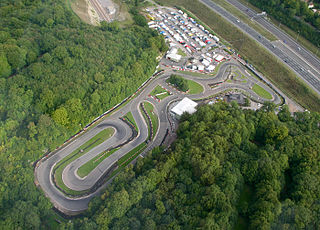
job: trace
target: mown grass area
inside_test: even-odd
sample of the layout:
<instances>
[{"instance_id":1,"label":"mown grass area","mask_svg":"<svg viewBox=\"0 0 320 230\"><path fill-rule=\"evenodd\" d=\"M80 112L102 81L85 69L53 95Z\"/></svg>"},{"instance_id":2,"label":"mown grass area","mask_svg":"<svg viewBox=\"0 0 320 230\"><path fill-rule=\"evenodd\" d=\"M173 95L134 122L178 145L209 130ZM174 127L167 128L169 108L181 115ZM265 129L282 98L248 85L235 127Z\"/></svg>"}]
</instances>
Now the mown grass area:
<instances>
[{"instance_id":1,"label":"mown grass area","mask_svg":"<svg viewBox=\"0 0 320 230\"><path fill-rule=\"evenodd\" d=\"M154 96L159 99L161 100L165 98L170 95L168 91L162 88L161 86L157 85L152 91L150 94L150 95Z\"/></svg>"},{"instance_id":2,"label":"mown grass area","mask_svg":"<svg viewBox=\"0 0 320 230\"><path fill-rule=\"evenodd\" d=\"M276 26L287 33L289 35L294 39L299 38L297 39L299 43L311 52L316 55L320 58L320 47L317 47L308 40L301 36L298 36L298 33L289 28L273 18L271 18L271 22ZM238 0L243 4L244 4L253 9L257 12L261 12L262 10L256 7L251 4L246 0ZM268 16L269 18L271 17L269 16Z\"/></svg>"},{"instance_id":3,"label":"mown grass area","mask_svg":"<svg viewBox=\"0 0 320 230\"><path fill-rule=\"evenodd\" d=\"M196 82L191 80L186 79L188 84L189 88L188 94L198 94L203 92L204 90L203 86Z\"/></svg>"},{"instance_id":4,"label":"mown grass area","mask_svg":"<svg viewBox=\"0 0 320 230\"><path fill-rule=\"evenodd\" d=\"M145 109L149 116L150 116L153 128L153 134L155 135L157 131L159 126L159 122L158 117L154 111L154 108L152 104L148 102L144 102L144 105Z\"/></svg>"},{"instance_id":5,"label":"mown grass area","mask_svg":"<svg viewBox=\"0 0 320 230\"><path fill-rule=\"evenodd\" d=\"M261 97L266 99L270 99L270 100L272 99L272 95L263 88L260 86L256 84L254 84L254 87L253 85L252 89L255 93Z\"/></svg>"},{"instance_id":6,"label":"mown grass area","mask_svg":"<svg viewBox=\"0 0 320 230\"><path fill-rule=\"evenodd\" d=\"M86 176L94 169L105 159L111 155L118 150L120 149L118 148L116 148L109 151L105 151L101 153L80 167L79 168L77 172L78 175L82 178Z\"/></svg>"},{"instance_id":7,"label":"mown grass area","mask_svg":"<svg viewBox=\"0 0 320 230\"><path fill-rule=\"evenodd\" d=\"M274 41L278 38L271 33L263 28L258 24L253 21L249 20L251 19L243 13L231 4L224 0L211 0L226 10L231 13L235 16L240 20L245 23L251 27L263 36L270 40L270 41Z\"/></svg>"},{"instance_id":8,"label":"mown grass area","mask_svg":"<svg viewBox=\"0 0 320 230\"><path fill-rule=\"evenodd\" d=\"M133 117L132 113L130 112L129 112L123 117L127 120L135 127L135 128L137 132L139 130L135 120Z\"/></svg>"},{"instance_id":9,"label":"mown grass area","mask_svg":"<svg viewBox=\"0 0 320 230\"><path fill-rule=\"evenodd\" d=\"M243 57L256 67L256 69L266 76L274 84L279 88L289 97L293 99L304 107L312 111L320 111L320 97L312 90L300 79L296 75L291 69L281 62L274 56L255 41L245 34L239 29L230 23L221 16L208 8L197 0L158 0L156 1L171 6L181 6L190 11L211 28L219 35L231 43L233 47L239 51Z\"/></svg>"},{"instance_id":10,"label":"mown grass area","mask_svg":"<svg viewBox=\"0 0 320 230\"><path fill-rule=\"evenodd\" d=\"M114 131L114 129L112 128L108 128L103 130L93 137L70 154L58 162L54 169L56 169L54 177L57 185L58 186L63 190L69 194L74 195L78 195L83 193L83 191L75 191L67 187L63 182L62 177L62 173L65 167L73 161L85 154L90 150L96 146L102 143L113 135Z\"/></svg>"}]
</instances>

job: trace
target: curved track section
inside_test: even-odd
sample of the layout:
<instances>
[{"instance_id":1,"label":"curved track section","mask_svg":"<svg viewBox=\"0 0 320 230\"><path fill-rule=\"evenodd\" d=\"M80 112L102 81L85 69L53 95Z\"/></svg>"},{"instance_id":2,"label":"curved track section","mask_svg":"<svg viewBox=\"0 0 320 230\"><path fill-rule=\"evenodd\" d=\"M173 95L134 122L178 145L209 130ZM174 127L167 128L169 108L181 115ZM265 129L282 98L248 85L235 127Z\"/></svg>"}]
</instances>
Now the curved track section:
<instances>
[{"instance_id":1,"label":"curved track section","mask_svg":"<svg viewBox=\"0 0 320 230\"><path fill-rule=\"evenodd\" d=\"M194 77L186 73L179 73L182 77L195 81L204 87L204 91L197 95L186 95L169 86L165 81L173 72L171 69L166 69L164 74L153 79L135 98L103 120L97 125L88 130L68 144L58 150L47 159L42 159L35 169L35 173L36 181L57 209L68 215L75 215L87 209L89 201L95 196L99 194L99 191L107 185L110 181L103 183L103 177L117 167L118 160L132 150L148 140L148 126L144 118L140 109L140 104L144 101L150 101L154 106L154 111L157 115L159 120L159 128L152 141L148 142L147 148L140 155L146 154L148 150L163 143L165 137L172 134L175 129L175 125L168 112L168 108L171 103L187 96L192 99L203 99L229 89L238 89L244 91L254 100L264 102L265 100L256 95L251 89L253 84L258 84L266 90L272 95L274 103L278 104L282 101L277 94L254 78L247 73L235 60L231 60L222 64L217 75L215 76ZM62 173L62 179L65 185L70 189L76 191L87 191L84 196L75 198L69 197L56 187L54 182L53 170L55 165L82 145L96 135L102 130L109 127L116 129L114 135L102 143L92 149L66 166ZM124 144L120 149L116 151L104 160L86 176L82 178L78 176L77 171L80 167L102 152L120 145ZM158 84L170 90L172 94L159 102L154 100L148 96ZM227 81L229 75L228 70L231 66L236 67L241 73L247 77L248 82L239 84ZM129 112L133 113L132 114L138 129L138 132L132 140L133 132L132 128L120 119ZM220 83L217 87L211 88L210 85Z\"/></svg>"}]
</instances>

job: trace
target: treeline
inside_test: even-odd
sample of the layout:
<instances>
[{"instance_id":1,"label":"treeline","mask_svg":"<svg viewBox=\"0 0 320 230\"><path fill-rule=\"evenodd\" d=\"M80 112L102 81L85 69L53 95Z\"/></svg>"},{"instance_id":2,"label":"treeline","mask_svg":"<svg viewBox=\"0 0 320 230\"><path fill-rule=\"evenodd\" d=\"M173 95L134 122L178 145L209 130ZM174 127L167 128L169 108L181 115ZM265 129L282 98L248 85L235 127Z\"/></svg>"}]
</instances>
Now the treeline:
<instances>
[{"instance_id":1,"label":"treeline","mask_svg":"<svg viewBox=\"0 0 320 230\"><path fill-rule=\"evenodd\" d=\"M91 202L86 217L73 221L68 227L76 229L178 229L232 229L236 226L245 229L316 229L320 224L319 210L320 206L320 170L319 165L320 133L319 129L320 113L297 113L292 117L286 106L276 116L274 111L275 106L267 103L260 111L242 110L234 103L229 104L221 103L212 106L201 106L194 115L184 114L179 125L178 138L170 150L164 152L160 149L154 149L145 159L139 159L134 167L128 168L115 179L102 195Z\"/></svg>"},{"instance_id":2,"label":"treeline","mask_svg":"<svg viewBox=\"0 0 320 230\"><path fill-rule=\"evenodd\" d=\"M173 74L169 77L168 82L173 85L178 89L181 91L185 92L189 90L189 88L188 81L182 77L174 74Z\"/></svg>"},{"instance_id":3,"label":"treeline","mask_svg":"<svg viewBox=\"0 0 320 230\"><path fill-rule=\"evenodd\" d=\"M46 153L51 151L97 116L110 108L135 91L154 71L157 64L156 58L160 51L165 51L166 47L164 41L158 34L147 27L135 24L129 27L124 27L117 22L109 23L101 23L101 26L95 27L82 23L76 15L68 9L65 0L20 0L16 1L2 0L0 6L0 162L0 229L37 229L41 227L48 229L47 223L50 213L51 204L35 186L32 163ZM134 7L135 2L140 2L135 0L130 7Z\"/></svg>"},{"instance_id":4,"label":"treeline","mask_svg":"<svg viewBox=\"0 0 320 230\"><path fill-rule=\"evenodd\" d=\"M308 8L308 4L306 1L298 0L290 0L292 1L284 0L247 0L251 3L262 10L266 11L270 15L272 15L275 19L284 24L310 41L317 47L320 43L320 36L318 31L320 30L320 13L315 13L310 9ZM315 0L316 3L319 7L319 1Z\"/></svg>"}]
</instances>

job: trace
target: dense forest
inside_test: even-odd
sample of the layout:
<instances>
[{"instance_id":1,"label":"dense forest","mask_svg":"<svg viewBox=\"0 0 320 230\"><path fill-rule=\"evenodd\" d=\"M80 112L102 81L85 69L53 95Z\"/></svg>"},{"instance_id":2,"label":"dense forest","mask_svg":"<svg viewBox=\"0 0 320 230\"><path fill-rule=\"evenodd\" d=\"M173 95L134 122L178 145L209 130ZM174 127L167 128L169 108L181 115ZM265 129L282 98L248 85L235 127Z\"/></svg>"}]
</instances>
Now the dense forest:
<instances>
[{"instance_id":1,"label":"dense forest","mask_svg":"<svg viewBox=\"0 0 320 230\"><path fill-rule=\"evenodd\" d=\"M86 218L78 219L67 225L71 228L80 229L191 229L316 229L320 226L320 155L320 113L297 113L292 117L286 106L276 115L272 104L266 104L260 111L242 110L234 103L228 104L224 103L199 107L197 112L192 115L184 114L181 119L176 142L169 150L154 149L146 158L138 160L137 164L119 175L101 196L91 202Z\"/></svg>"},{"instance_id":2,"label":"dense forest","mask_svg":"<svg viewBox=\"0 0 320 230\"><path fill-rule=\"evenodd\" d=\"M125 27L117 22L109 23L101 23L101 26L94 27L83 23L68 7L65 0L1 0L0 7L0 148L0 229L36 229L40 227L49 228L44 224L50 214L51 204L36 187L33 182L33 162L45 153L51 151L97 116L133 93L155 70L157 64L156 57L166 49L164 41L158 34L147 27L145 20L134 11L135 24ZM131 8L140 1L127 1Z\"/></svg>"},{"instance_id":3,"label":"dense forest","mask_svg":"<svg viewBox=\"0 0 320 230\"><path fill-rule=\"evenodd\" d=\"M320 36L319 32L320 28L320 13L314 13L308 6L307 2L300 0L247 0L252 4L265 11L270 15L271 15L280 22L286 25L290 28L297 32L317 46L320 46ZM315 5L320 7L320 0L315 0Z\"/></svg>"}]
</instances>

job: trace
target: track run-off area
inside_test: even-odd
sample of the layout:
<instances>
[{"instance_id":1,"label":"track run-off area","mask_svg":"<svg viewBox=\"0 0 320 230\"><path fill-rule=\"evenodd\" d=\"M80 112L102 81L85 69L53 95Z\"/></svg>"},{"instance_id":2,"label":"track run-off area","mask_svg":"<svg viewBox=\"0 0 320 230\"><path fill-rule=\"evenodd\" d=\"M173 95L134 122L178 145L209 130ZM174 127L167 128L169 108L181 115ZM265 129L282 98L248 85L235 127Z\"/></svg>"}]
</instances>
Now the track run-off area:
<instances>
[{"instance_id":1,"label":"track run-off area","mask_svg":"<svg viewBox=\"0 0 320 230\"><path fill-rule=\"evenodd\" d=\"M198 74L193 76L191 72L181 72L165 67L160 75L155 76L127 102L101 119L94 123L79 135L72 139L55 151L39 160L35 167L35 183L41 188L57 209L68 215L76 215L86 210L91 199L107 186L121 169L139 157L142 157L155 147L161 145L168 146L174 139L177 123L170 113L170 106L175 102L187 97L201 104L204 100L230 90L236 90L257 103L262 103L269 101L279 105L283 103L282 94L273 90L260 81L234 58L220 64L218 72L214 75ZM179 91L165 82L172 74L177 74L186 79L194 81L203 87L203 91L198 94L190 94ZM149 95L159 85L171 94L159 100ZM252 89L256 84L272 95L271 99L263 98ZM230 66L246 80L239 81L230 79ZM105 131L105 135L100 134Z\"/></svg>"}]
</instances>

